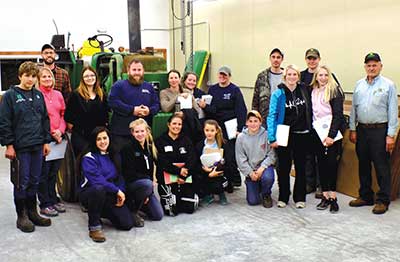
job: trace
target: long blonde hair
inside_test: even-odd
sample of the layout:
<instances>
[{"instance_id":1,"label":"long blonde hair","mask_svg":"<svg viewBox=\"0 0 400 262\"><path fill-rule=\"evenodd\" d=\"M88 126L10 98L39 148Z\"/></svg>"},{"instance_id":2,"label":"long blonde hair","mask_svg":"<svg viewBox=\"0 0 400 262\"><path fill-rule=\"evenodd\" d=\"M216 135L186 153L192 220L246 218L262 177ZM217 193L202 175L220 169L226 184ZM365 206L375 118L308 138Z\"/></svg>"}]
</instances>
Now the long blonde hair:
<instances>
[{"instance_id":1,"label":"long blonde hair","mask_svg":"<svg viewBox=\"0 0 400 262\"><path fill-rule=\"evenodd\" d=\"M104 95L102 88L100 86L100 80L97 73L92 67L88 66L87 66L85 67L84 67L81 73L81 78L80 83L77 89L77 91L86 101L90 100L90 96L88 88L84 81L83 76L84 72L86 71L90 71L95 75L96 79L96 81L93 88L94 93L100 98L100 101L103 101Z\"/></svg>"},{"instance_id":2,"label":"long blonde hair","mask_svg":"<svg viewBox=\"0 0 400 262\"><path fill-rule=\"evenodd\" d=\"M310 85L313 89L316 88L320 88L320 86L317 80L317 76L321 70L325 70L327 72L328 76L328 82L325 89L324 96L324 101L327 102L336 97L342 92L334 78L333 78L331 70L325 65L321 65L323 66L318 67L315 72L313 76L313 78Z\"/></svg>"},{"instance_id":3,"label":"long blonde hair","mask_svg":"<svg viewBox=\"0 0 400 262\"><path fill-rule=\"evenodd\" d=\"M129 126L130 130L134 130L134 128L140 125L144 125L147 131L147 135L146 139L147 145L147 150L151 151L153 155L153 158L156 159L157 157L157 150L154 144L153 138L152 136L151 129L147 122L142 118L138 118L130 123Z\"/></svg>"}]
</instances>

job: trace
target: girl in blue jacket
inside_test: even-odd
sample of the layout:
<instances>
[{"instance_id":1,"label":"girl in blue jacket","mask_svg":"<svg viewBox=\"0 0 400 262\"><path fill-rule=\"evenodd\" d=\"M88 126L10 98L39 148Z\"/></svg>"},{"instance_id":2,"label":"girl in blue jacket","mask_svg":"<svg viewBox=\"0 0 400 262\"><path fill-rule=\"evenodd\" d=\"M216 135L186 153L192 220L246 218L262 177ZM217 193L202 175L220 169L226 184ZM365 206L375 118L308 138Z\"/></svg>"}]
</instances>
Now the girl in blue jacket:
<instances>
[{"instance_id":1,"label":"girl in blue jacket","mask_svg":"<svg viewBox=\"0 0 400 262\"><path fill-rule=\"evenodd\" d=\"M299 82L300 78L300 72L297 67L293 65L288 65L285 70L283 77L283 83L279 84L277 90L271 95L269 114L267 118L268 134L268 140L272 148L276 148L278 159L278 168L279 200L277 206L282 208L286 206L289 200L290 193L290 173L293 159L294 160L296 175L293 198L295 203L296 208L305 208L306 195L305 164L311 137L310 133L311 129L311 108L310 93L308 89ZM276 131L279 124L286 125L290 127L287 146L278 146L276 139Z\"/></svg>"},{"instance_id":2,"label":"girl in blue jacket","mask_svg":"<svg viewBox=\"0 0 400 262\"><path fill-rule=\"evenodd\" d=\"M89 139L89 144L80 161L81 172L85 178L81 186L80 201L83 206L88 209L89 223L89 236L96 242L103 242L106 240L102 230L102 226L101 217L108 218L116 228L123 230L130 230L133 226L133 219L131 214L125 203L124 183L120 175L117 163L117 156L114 151L110 146L110 138L109 131L104 127L96 127L92 132Z\"/></svg>"}]
</instances>

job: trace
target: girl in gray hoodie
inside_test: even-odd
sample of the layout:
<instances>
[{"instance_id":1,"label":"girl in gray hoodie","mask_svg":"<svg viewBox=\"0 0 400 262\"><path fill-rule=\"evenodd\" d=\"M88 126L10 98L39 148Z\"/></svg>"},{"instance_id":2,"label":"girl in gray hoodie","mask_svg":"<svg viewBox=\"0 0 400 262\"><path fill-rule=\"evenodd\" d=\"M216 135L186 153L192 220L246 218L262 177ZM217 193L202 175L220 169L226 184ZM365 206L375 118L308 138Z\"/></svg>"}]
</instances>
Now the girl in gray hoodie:
<instances>
[{"instance_id":1,"label":"girl in gray hoodie","mask_svg":"<svg viewBox=\"0 0 400 262\"><path fill-rule=\"evenodd\" d=\"M267 133L264 127L262 127L262 119L260 113L256 109L248 112L246 119L246 128L237 136L235 153L238 167L241 173L246 177L245 182L247 190L246 193L247 201L249 205L257 205L261 203L264 207L268 208L272 207L271 191L274 181L274 165L276 161L275 151L269 146Z\"/></svg>"}]
</instances>

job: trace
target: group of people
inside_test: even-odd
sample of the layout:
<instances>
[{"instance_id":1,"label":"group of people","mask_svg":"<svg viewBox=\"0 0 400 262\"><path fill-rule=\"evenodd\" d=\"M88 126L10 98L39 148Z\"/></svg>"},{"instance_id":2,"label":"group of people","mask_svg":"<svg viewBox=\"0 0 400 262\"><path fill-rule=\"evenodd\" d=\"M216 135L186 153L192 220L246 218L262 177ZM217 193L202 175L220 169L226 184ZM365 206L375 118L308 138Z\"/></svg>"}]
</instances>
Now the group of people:
<instances>
[{"instance_id":1,"label":"group of people","mask_svg":"<svg viewBox=\"0 0 400 262\"><path fill-rule=\"evenodd\" d=\"M83 176L78 200L88 213L89 236L96 242L105 242L101 218L108 218L116 228L123 230L144 226L144 218L159 221L165 214L173 216L182 213L194 213L200 201L206 206L214 202L216 194L221 205L229 204L225 192L230 193L242 183L241 174L245 177L246 198L249 205L261 204L267 208L272 207L271 189L274 182L276 168L279 188L278 208L283 208L288 204L290 195L290 174L293 160L296 174L293 196L296 208L305 208L306 194L320 186L322 190L317 210L329 209L333 214L339 210L336 194L337 169L342 149L342 136L347 126L343 113L344 93L337 79L327 66L319 66L320 52L314 48L307 50L305 57L309 68L302 72L293 64L281 69L284 55L279 48L272 49L269 56L272 66L258 74L252 102L252 109L248 113L240 88L231 82L232 69L223 65L218 71L218 83L210 87L207 94L197 87L197 74L186 71L181 79L180 71L172 70L168 73L169 86L158 94L151 84L144 81L144 66L139 60L134 59L127 65L128 79L115 82L108 96L103 92L96 71L90 67L83 68L79 86L72 92L68 79L68 73L55 65L55 48L47 44L42 47L43 66L39 68L35 63L25 62L18 69L19 85L12 86L5 94L0 105L0 143L6 147L5 157L14 161L18 160L19 177L14 181L14 198L17 214L17 228L24 232L32 232L36 226L49 226L52 220L40 216L37 211L37 195L41 214L50 217L66 211L55 190L56 176L61 164L61 159L45 161L52 144L60 144L67 130L71 132L71 141L77 160L77 175ZM350 206L375 205L373 212L377 214L385 213L390 203L390 165L389 158L397 128L397 98L395 84L380 75L381 61L379 54L371 53L365 57L366 78L357 82L350 119L350 140L356 144L360 175L360 197L350 202ZM160 111L174 113L168 120L166 132L154 140L150 128L154 117ZM376 170L380 189L375 200L371 185L371 160ZM322 137L317 124L323 122L330 127ZM286 144L280 141L286 127ZM160 198L155 197L155 184Z\"/></svg>"}]
</instances>

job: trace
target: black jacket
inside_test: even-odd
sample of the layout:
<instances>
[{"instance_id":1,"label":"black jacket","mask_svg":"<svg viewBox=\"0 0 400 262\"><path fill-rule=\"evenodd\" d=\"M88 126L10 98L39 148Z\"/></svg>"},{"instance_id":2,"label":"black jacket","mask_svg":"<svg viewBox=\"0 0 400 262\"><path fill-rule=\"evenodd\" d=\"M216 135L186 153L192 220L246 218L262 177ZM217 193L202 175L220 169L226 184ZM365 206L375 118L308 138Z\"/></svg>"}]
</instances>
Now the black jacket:
<instances>
[{"instance_id":1,"label":"black jacket","mask_svg":"<svg viewBox=\"0 0 400 262\"><path fill-rule=\"evenodd\" d=\"M157 179L163 183L163 172L165 171L171 174L177 175L181 178L185 180L187 178L180 176L181 168L175 166L173 163L184 163L186 168L189 170L189 177L194 170L195 156L194 149L191 140L187 137L183 135L178 136L174 141L168 134L168 132L163 133L155 142L158 153Z\"/></svg>"},{"instance_id":2,"label":"black jacket","mask_svg":"<svg viewBox=\"0 0 400 262\"><path fill-rule=\"evenodd\" d=\"M73 131L78 133L87 139L92 131L96 126L106 126L108 123L108 109L106 97L104 94L102 102L98 96L93 100L87 101L75 90L70 97L65 113L64 118L66 122L73 124Z\"/></svg>"},{"instance_id":3,"label":"black jacket","mask_svg":"<svg viewBox=\"0 0 400 262\"><path fill-rule=\"evenodd\" d=\"M337 89L337 96L329 101L332 111L332 120L328 136L329 137L333 139L336 137L338 130L339 132L340 130L343 135L346 128L346 124L343 113L344 93L340 86L338 86Z\"/></svg>"},{"instance_id":4,"label":"black jacket","mask_svg":"<svg viewBox=\"0 0 400 262\"><path fill-rule=\"evenodd\" d=\"M46 143L50 143L52 139L50 133L50 124L48 114L42 93L34 88L31 91L31 99L25 96L24 92L17 86L12 86L3 96L0 106L0 143L5 146L8 145L13 145L16 151L20 151L26 148L34 146L42 145Z\"/></svg>"},{"instance_id":5,"label":"black jacket","mask_svg":"<svg viewBox=\"0 0 400 262\"><path fill-rule=\"evenodd\" d=\"M153 180L154 161L153 156L151 150L147 150L147 144L146 142L143 149L140 144L137 140L132 137L129 143L122 148L121 153L121 160L122 174L126 183L130 183L140 179L148 179Z\"/></svg>"}]
</instances>

